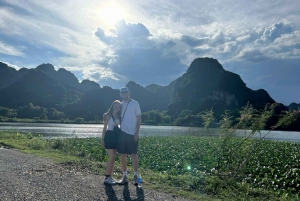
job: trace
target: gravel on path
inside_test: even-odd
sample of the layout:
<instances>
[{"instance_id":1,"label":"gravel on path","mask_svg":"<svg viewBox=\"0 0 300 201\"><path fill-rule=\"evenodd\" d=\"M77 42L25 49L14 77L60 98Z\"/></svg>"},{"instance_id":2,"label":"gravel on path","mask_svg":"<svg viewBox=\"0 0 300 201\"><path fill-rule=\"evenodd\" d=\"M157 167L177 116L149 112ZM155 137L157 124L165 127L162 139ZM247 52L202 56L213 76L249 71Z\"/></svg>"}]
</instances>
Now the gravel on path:
<instances>
[{"instance_id":1,"label":"gravel on path","mask_svg":"<svg viewBox=\"0 0 300 201\"><path fill-rule=\"evenodd\" d=\"M11 149L0 148L0 201L9 201L30 200L35 201L46 200L71 201L75 200L86 201L119 201L123 200L134 201L162 201L188 201L188 199L182 198L169 194L156 191L152 189L148 189L144 184L141 188L139 188L131 184L125 185L108 186L103 184L104 176L93 174L89 172L81 171L70 168L67 168L60 164L55 162L48 158L41 158L31 154L27 154Z\"/></svg>"}]
</instances>

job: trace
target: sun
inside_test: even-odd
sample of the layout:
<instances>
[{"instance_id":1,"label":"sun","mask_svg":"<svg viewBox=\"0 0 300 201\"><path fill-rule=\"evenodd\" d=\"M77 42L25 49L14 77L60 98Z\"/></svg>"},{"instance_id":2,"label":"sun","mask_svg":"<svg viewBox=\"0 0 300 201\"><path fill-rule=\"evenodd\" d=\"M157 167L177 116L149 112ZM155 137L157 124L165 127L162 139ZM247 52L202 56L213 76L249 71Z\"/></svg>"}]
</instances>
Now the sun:
<instances>
[{"instance_id":1,"label":"sun","mask_svg":"<svg viewBox=\"0 0 300 201\"><path fill-rule=\"evenodd\" d=\"M116 25L114 24L123 18L123 11L121 7L115 3L109 3L102 9L101 14L103 20L110 25Z\"/></svg>"}]
</instances>

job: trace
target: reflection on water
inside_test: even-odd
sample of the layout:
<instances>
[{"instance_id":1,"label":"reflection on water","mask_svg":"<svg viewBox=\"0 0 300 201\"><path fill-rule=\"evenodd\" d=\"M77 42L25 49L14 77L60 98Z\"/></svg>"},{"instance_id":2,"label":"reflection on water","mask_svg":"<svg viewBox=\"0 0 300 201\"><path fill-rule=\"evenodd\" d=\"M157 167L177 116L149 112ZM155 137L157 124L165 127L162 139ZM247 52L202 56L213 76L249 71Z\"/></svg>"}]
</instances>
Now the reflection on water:
<instances>
[{"instance_id":1,"label":"reflection on water","mask_svg":"<svg viewBox=\"0 0 300 201\"><path fill-rule=\"evenodd\" d=\"M76 135L78 137L101 137L103 128L103 124L61 124L39 123L5 123L1 122L0 125L0 130L13 130L18 132L29 133L35 133L42 134L48 137L71 137ZM161 126L152 126L142 125L140 129L140 136L169 136L192 135L213 135L218 133L218 129L211 129L208 131L202 128L189 127Z\"/></svg>"},{"instance_id":2,"label":"reflection on water","mask_svg":"<svg viewBox=\"0 0 300 201\"><path fill-rule=\"evenodd\" d=\"M13 130L18 132L27 133L34 133L43 134L46 138L61 137L73 137L75 136L80 138L91 137L101 137L103 128L103 124L64 124L42 123L8 123L0 122L0 130ZM207 130L203 128L191 127L164 126L156 126L142 125L140 129L140 136L181 136L185 135L200 136L218 136L219 128L211 128ZM265 139L275 140L290 141L300 142L300 132L276 131L271 131L266 137L265 135L270 131L261 131L261 133L254 134L253 138L260 138L265 136ZM247 136L250 131L248 130L244 131L240 130L236 132L236 136L242 137Z\"/></svg>"},{"instance_id":3,"label":"reflection on water","mask_svg":"<svg viewBox=\"0 0 300 201\"><path fill-rule=\"evenodd\" d=\"M0 130L13 130L18 132L27 133L33 133L42 134L47 137L71 137L75 135L78 137L94 137L101 136L103 125L97 124L62 124L42 123L0 123Z\"/></svg>"},{"instance_id":4,"label":"reflection on water","mask_svg":"<svg viewBox=\"0 0 300 201\"><path fill-rule=\"evenodd\" d=\"M262 130L261 132L257 132L253 135L250 137L258 139L274 140L283 141L296 142L300 142L300 132L288 131L276 131ZM251 130L239 130L237 131L236 132L236 136L241 137L247 137L251 134Z\"/></svg>"}]
</instances>

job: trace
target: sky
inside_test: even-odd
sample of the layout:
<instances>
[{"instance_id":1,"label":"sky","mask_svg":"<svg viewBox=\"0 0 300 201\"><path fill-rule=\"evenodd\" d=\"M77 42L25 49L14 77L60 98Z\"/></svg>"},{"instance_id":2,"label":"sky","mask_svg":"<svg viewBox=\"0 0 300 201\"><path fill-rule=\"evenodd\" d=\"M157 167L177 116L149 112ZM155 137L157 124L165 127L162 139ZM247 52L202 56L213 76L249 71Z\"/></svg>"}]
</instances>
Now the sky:
<instances>
[{"instance_id":1,"label":"sky","mask_svg":"<svg viewBox=\"0 0 300 201\"><path fill-rule=\"evenodd\" d=\"M254 90L265 89L275 101L288 105L293 102L300 103L300 5L299 0L216 0L212 1L202 0L158 0L154 1L138 0L80 0L49 0L45 1L35 0L0 0L0 60L17 69L24 68L34 68L43 63L51 63L56 69L64 68L72 72L80 81L86 79L92 80L103 86L109 86L113 88L119 88L125 85L131 80L143 86L154 84L165 86L185 73L190 64L195 58L208 57L217 59L225 70L239 74L248 87Z\"/></svg>"}]
</instances>

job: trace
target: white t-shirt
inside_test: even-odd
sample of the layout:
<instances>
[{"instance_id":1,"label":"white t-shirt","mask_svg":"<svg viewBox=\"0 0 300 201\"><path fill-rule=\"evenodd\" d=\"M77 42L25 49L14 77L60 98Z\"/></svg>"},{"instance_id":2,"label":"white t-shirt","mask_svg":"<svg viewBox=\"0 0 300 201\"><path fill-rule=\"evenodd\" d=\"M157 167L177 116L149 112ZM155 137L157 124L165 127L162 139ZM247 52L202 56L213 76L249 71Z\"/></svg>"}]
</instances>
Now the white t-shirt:
<instances>
[{"instance_id":1,"label":"white t-shirt","mask_svg":"<svg viewBox=\"0 0 300 201\"><path fill-rule=\"evenodd\" d=\"M136 132L136 128L137 118L138 115L141 115L141 111L140 106L138 102L132 99L131 99L127 106L127 103L123 101L122 102L122 107L121 116L122 120L121 125L121 129L122 131L132 135ZM125 115L124 112L124 110L125 111ZM127 107L127 109L125 108ZM126 109L126 112L125 110Z\"/></svg>"},{"instance_id":2,"label":"white t-shirt","mask_svg":"<svg viewBox=\"0 0 300 201\"><path fill-rule=\"evenodd\" d=\"M107 125L107 130L111 130L112 131L114 127L115 126L120 124L120 123L119 119L115 119L115 122L114 122L112 117L110 117L110 118Z\"/></svg>"}]
</instances>

